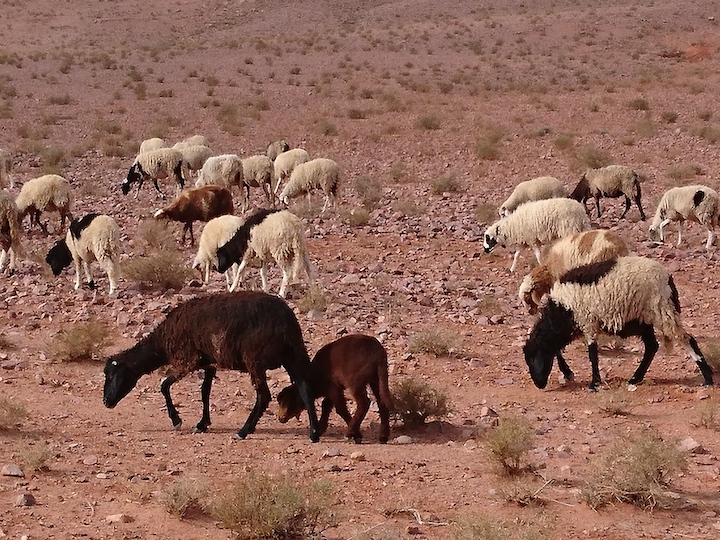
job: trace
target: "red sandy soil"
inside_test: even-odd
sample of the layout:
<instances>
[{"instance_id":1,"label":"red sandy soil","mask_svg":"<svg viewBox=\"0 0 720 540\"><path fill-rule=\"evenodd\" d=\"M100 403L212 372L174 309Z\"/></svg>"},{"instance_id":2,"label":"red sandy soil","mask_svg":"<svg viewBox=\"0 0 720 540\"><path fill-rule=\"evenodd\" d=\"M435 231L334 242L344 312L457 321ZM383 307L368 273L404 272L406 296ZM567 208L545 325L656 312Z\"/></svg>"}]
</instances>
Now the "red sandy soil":
<instances>
[{"instance_id":1,"label":"red sandy soil","mask_svg":"<svg viewBox=\"0 0 720 540\"><path fill-rule=\"evenodd\" d=\"M25 405L27 416L0 434L0 465L17 464L25 478L0 476L0 538L232 538L209 516L178 518L167 511L161 496L179 479L198 479L218 493L249 470L331 482L337 526L323 532L326 538L451 538L462 530L456 523L479 516L514 528L509 537L634 539L639 538L717 538L720 534L720 431L705 421L719 399L682 350L660 351L644 383L631 393L624 386L642 354L639 340L607 340L600 353L605 386L597 394L588 394L589 369L584 345L576 343L566 351L577 381L561 386L555 374L543 392L532 385L520 349L534 320L518 303L517 288L533 257L525 252L518 272L510 274L510 249L483 254L482 234L514 184L539 175L554 175L572 189L591 151L607 153L608 161L630 165L642 173L644 206L650 220L660 195L673 184L700 183L718 187L720 123L716 2L516 2L349 1L137 2L27 0L4 3L0 52L0 146L13 151L16 187L48 170L60 171L74 187L76 217L90 211L112 214L122 226L123 262L146 252L138 227L164 202L146 185L135 200L118 189L141 140L158 134L171 143L201 132L217 153L255 154L281 137L343 167L344 185L340 206L319 216L319 197L310 210L299 201L291 206L306 220L309 248L329 304L325 312L304 313L298 306L306 287L296 288L288 301L297 312L310 352L348 331L379 336L391 355L391 383L410 376L443 390L452 399L453 413L417 432L394 426L391 444L377 445L378 418L372 410L364 423L364 445L346 443L338 416L318 444L308 442L306 421L278 424L275 401L245 442L232 439L255 399L246 374L220 372L211 397L213 425L206 435L189 432L200 415L198 380L193 376L172 387L185 425L174 433L158 392L160 373L145 377L114 411L102 408L102 360L150 331L176 303L205 291L188 285L178 291L146 292L125 278L116 297L107 297L107 279L95 268L99 292L74 292L72 269L55 279L40 261L60 232L52 214L49 236L34 231L25 240L29 254L14 276L0 276L2 338L0 396ZM650 512L624 503L591 510L581 495L604 450L648 427L670 442L692 437L702 448L688 456L688 469L669 486L671 506ZM605 214L593 224L618 230L638 254L657 258L675 275L686 324L704 348L717 338L718 288L717 255L704 250L705 230L689 225L679 249L672 225L666 245L653 245L635 207L620 221L620 200L604 200ZM535 471L520 476L520 489L537 494L536 504L523 507L510 500L514 484L499 474L485 444L484 406L504 416L524 416L535 429L534 446L524 461ZM114 337L93 363L59 363L53 357L53 340L60 327L94 318L108 324ZM453 352L443 357L409 351L413 338L428 327L456 332ZM378 181L382 194L365 225L351 225L351 211L362 205L356 186ZM25 459L32 448L49 450L45 471L32 471ZM609 395L626 399L624 417L606 412ZM433 195L431 183L452 180L461 188ZM273 396L288 382L286 373L270 373ZM500 134L494 156L482 152L490 132ZM14 505L24 492L35 496L34 506ZM208 292L222 291L225 280L215 274ZM195 250L175 244L189 265ZM128 515L129 523L109 523L107 516ZM399 434L412 437L409 446L393 442ZM274 268L272 286L276 292L280 276ZM181 225L169 226L178 241ZM251 201L263 203L258 189Z\"/></svg>"}]
</instances>

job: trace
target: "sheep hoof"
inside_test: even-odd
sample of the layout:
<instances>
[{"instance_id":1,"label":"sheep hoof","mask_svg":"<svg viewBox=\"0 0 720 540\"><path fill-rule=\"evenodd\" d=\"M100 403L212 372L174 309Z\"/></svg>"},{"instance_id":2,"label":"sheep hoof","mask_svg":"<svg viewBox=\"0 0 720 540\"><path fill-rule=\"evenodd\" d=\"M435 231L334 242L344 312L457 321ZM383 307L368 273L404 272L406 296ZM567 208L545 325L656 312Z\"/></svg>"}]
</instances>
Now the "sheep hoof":
<instances>
[{"instance_id":1,"label":"sheep hoof","mask_svg":"<svg viewBox=\"0 0 720 540\"><path fill-rule=\"evenodd\" d=\"M320 438L320 436L319 432L315 431L311 431L310 436L310 438L311 442L315 443L319 442Z\"/></svg>"},{"instance_id":2,"label":"sheep hoof","mask_svg":"<svg viewBox=\"0 0 720 540\"><path fill-rule=\"evenodd\" d=\"M243 440L246 438L247 434L244 434L240 432L237 432L233 437L234 440Z\"/></svg>"},{"instance_id":3,"label":"sheep hoof","mask_svg":"<svg viewBox=\"0 0 720 540\"><path fill-rule=\"evenodd\" d=\"M173 429L176 431L180 430L182 425L182 420L178 419L177 421L173 421Z\"/></svg>"},{"instance_id":4,"label":"sheep hoof","mask_svg":"<svg viewBox=\"0 0 720 540\"><path fill-rule=\"evenodd\" d=\"M207 426L203 426L197 425L199 426L195 426L192 430L192 433L196 434L199 433L205 433L208 431L208 427Z\"/></svg>"},{"instance_id":5,"label":"sheep hoof","mask_svg":"<svg viewBox=\"0 0 720 540\"><path fill-rule=\"evenodd\" d=\"M90 290L94 290L95 288L95 284L93 280L92 280L88 282L88 287Z\"/></svg>"},{"instance_id":6,"label":"sheep hoof","mask_svg":"<svg viewBox=\"0 0 720 540\"><path fill-rule=\"evenodd\" d=\"M594 393L598 392L598 390L597 386L590 386L588 389L588 390L590 393Z\"/></svg>"}]
</instances>

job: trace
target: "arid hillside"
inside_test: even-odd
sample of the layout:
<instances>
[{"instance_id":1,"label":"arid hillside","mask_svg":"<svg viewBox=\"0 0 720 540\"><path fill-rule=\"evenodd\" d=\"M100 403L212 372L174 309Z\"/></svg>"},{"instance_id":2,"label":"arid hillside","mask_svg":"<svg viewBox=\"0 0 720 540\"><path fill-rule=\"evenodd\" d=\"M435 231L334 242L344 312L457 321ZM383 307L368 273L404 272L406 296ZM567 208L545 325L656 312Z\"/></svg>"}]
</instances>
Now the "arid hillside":
<instances>
[{"instance_id":1,"label":"arid hillside","mask_svg":"<svg viewBox=\"0 0 720 540\"><path fill-rule=\"evenodd\" d=\"M516 183L539 176L555 176L571 191L586 169L622 163L640 174L645 223L634 205L622 220L623 199L602 199L603 216L591 213L592 226L619 232L634 254L655 258L672 273L681 300L683 322L719 372L717 244L707 252L705 227L686 223L679 248L677 224L668 225L664 245L651 241L647 231L662 193L673 186L703 184L718 190L720 127L718 7L715 2L458 1L336 1L142 2L18 0L4 3L0 55L0 146L12 155L13 198L29 179L54 172L70 182L75 218L90 212L109 214L120 224L122 278L112 296L103 270L92 264L97 289L75 291L73 267L55 278L43 259L54 242L63 236L56 213L43 214L48 234L23 221L23 253L15 273L0 278L0 538L232 538L235 534L217 512L218 500L286 478L309 490L320 480L325 497L317 500L320 536L329 539L462 538L714 539L720 535L720 414L716 389L702 387L703 378L684 348L660 349L642 385L627 385L644 352L640 339L601 338L601 390L591 394L587 346L576 340L565 353L576 380L561 382L555 369L544 391L532 385L522 348L535 321L518 299L518 286L535 261L531 249L521 253L517 271L510 273L513 245L483 251L483 235ZM214 154L255 155L279 138L341 165L342 185L338 205L321 214L322 196L292 200L289 208L302 218L311 259L318 272L317 288L301 281L288 295L311 356L324 344L355 331L378 337L389 353L391 387L409 381L426 384L448 399L451 412L416 429L394 422L389 445L378 445L379 419L374 405L363 423L363 445L344 441L345 423L333 412L327 433L314 445L307 437L307 417L280 424L275 400L247 440L232 440L255 402L248 374L219 370L211 398L212 427L205 435L190 432L201 414L200 379L194 375L173 385L173 398L185 423L174 432L159 390L163 372L147 375L113 411L102 406L104 360L149 333L174 306L189 298L224 291L225 279L214 271L206 287L190 268L197 248L181 244L182 224L152 219L165 202L147 181L135 199L119 189L144 139L161 136L169 146L197 133L206 136ZM521 446L518 475L507 476L493 451L505 425L508 440ZM268 372L273 397L290 381L284 370ZM87 338L91 360L68 361L65 346L77 350ZM250 268L243 286L259 288L259 269ZM261 189L250 189L251 207L265 206ZM277 293L282 273L271 267L271 291ZM181 517L180 502L190 492L196 501ZM175 194L172 182L160 180L164 193ZM151 272L163 285L142 285ZM619 488L622 470L631 478Z\"/></svg>"}]
</instances>

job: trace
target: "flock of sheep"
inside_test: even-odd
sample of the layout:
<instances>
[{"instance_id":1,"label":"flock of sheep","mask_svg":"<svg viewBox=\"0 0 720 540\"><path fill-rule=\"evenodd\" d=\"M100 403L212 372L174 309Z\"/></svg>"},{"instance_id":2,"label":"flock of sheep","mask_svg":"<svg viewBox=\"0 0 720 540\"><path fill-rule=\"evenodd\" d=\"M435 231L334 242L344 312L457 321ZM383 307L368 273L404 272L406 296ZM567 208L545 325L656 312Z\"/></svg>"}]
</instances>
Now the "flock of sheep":
<instances>
[{"instance_id":1,"label":"flock of sheep","mask_svg":"<svg viewBox=\"0 0 720 540\"><path fill-rule=\"evenodd\" d=\"M601 381L598 365L598 337L603 333L622 337L640 336L646 349L639 367L629 381L632 385L641 382L658 348L657 332L669 347L674 341L683 344L700 369L706 385L713 385L713 374L694 338L684 328L681 321L679 297L673 279L660 263L646 257L630 256L627 245L617 233L606 229L590 230L586 199L595 198L597 217L601 216L600 199L604 197L625 197L624 218L634 200L643 222L646 218L642 208L640 181L637 173L627 166L612 165L587 171L569 196L562 183L552 177L541 177L519 184L499 209L500 219L488 227L484 237L484 250L489 253L497 244L516 246L511 271L516 269L519 255L523 247L534 248L538 264L522 281L518 295L531 313L536 312L544 294L549 297L524 347L524 355L534 383L540 388L545 388L555 358L564 377L569 379L574 376L561 354L563 348L580 336L587 342L592 372L590 390L596 390ZM649 229L650 236L663 238L663 228L672 221L678 222L681 231L683 221L695 221L708 228L707 250L711 249L720 213L718 194L708 186L694 185L669 189L662 197Z\"/></svg>"},{"instance_id":2,"label":"flock of sheep","mask_svg":"<svg viewBox=\"0 0 720 540\"><path fill-rule=\"evenodd\" d=\"M308 255L302 221L290 211L277 209L277 199L285 206L294 198L320 188L325 196L324 212L337 196L341 178L339 165L328 158L311 159L305 149L291 149L286 141L271 142L265 154L242 159L234 154L213 155L205 138L197 135L170 148L160 139L145 140L120 189L127 195L135 183L137 196L143 183L150 180L165 199L158 182L167 178L176 184L177 197L154 216L184 223L182 243L187 232L194 246L193 221L206 221L193 265L208 283L211 268L226 274L229 293L193 299L175 308L157 328L132 348L107 359L104 404L112 408L131 391L141 376L167 364L172 365L161 387L173 426L182 424L170 396L170 386L178 379L200 368L206 373L202 387L203 417L194 429L205 432L210 424L209 395L216 368L248 371L256 391L256 403L248 419L236 436L242 439L252 432L271 399L264 372L283 365L294 384L279 394L280 418L283 422L307 409L311 441L319 440L333 406L348 424L347 436L360 443L359 426L368 410L367 385L374 391L381 415L380 442L387 442L392 399L388 391L387 352L371 336L351 335L325 346L310 363L296 317L283 300L268 294L267 263L275 261L283 273L279 297L304 273L312 285L317 275ZM586 201L594 197L598 219L601 215L600 198L625 197L624 218L634 201L644 221L639 175L629 167L615 165L586 171L571 194L559 180L548 176L520 183L499 208L500 219L488 227L483 238L486 253L499 245L516 247L510 271L516 270L522 248L533 247L538 264L523 278L518 295L531 314L537 312L545 295L547 299L522 350L535 386L545 388L555 357L566 380L574 377L561 352L572 340L582 337L587 343L592 372L590 391L600 385L597 338L602 334L640 337L644 345L644 356L629 383L641 382L658 349L657 333L669 347L674 342L683 344L700 369L705 385L713 385L713 374L696 341L682 326L678 293L671 275L656 260L630 255L627 244L617 233L604 229L592 230ZM26 182L15 200L3 188L0 200L0 271L9 255L9 271L14 272L16 254L22 255L21 222L29 214L31 224L47 230L39 219L43 211L58 211L62 228L66 218L71 221L64 239L58 240L45 257L55 276L74 261L76 290L80 287L80 265L91 289L94 285L88 264L95 260L107 271L111 295L117 288L119 227L112 217L93 213L74 220L71 211L72 196L68 182L58 175L46 175ZM720 213L718 193L705 185L672 188L663 195L648 231L653 239L664 239L663 229L671 222L678 222L680 246L683 221L695 221L708 228L707 250L711 250ZM233 215L233 187L239 191L242 211L248 210L250 187L261 187L267 206L243 219ZM248 263L255 257L261 260L262 292L236 291ZM9 153L0 151L0 183L11 186ZM352 416L345 405L344 389L351 391L358 407ZM319 423L314 408L314 399L325 396ZM195 188L183 189L193 170L198 172Z\"/></svg>"}]
</instances>

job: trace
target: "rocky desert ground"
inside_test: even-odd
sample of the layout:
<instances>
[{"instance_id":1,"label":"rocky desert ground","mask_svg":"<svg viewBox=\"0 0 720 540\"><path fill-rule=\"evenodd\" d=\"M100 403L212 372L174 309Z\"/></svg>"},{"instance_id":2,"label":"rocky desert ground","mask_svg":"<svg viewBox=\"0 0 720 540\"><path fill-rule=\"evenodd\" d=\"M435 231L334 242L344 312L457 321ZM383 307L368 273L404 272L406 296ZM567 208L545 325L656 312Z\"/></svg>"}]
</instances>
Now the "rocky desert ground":
<instances>
[{"instance_id":1,"label":"rocky desert ground","mask_svg":"<svg viewBox=\"0 0 720 540\"><path fill-rule=\"evenodd\" d=\"M365 420L363 445L345 442L342 421L335 415L319 444L308 441L306 418L280 425L274 400L255 433L242 442L231 438L251 409L255 395L246 374L220 371L211 396L213 425L207 434L190 433L200 411L199 380L194 376L175 384L173 396L186 423L173 432L159 389L161 374L148 375L113 411L102 407L104 358L137 342L183 299L223 291L224 279L216 273L204 289L192 273L178 289L146 290L125 275L116 294L109 297L107 278L94 267L97 289L74 291L72 268L55 278L42 260L52 243L64 234L52 213L47 235L24 224L26 254L14 275L0 275L0 398L26 411L0 431L0 538L56 539L77 538L231 538L234 534L210 515L198 511L179 517L167 509L167 494L180 482L209 486L210 498L247 474L286 475L304 484L323 479L332 490L326 511L335 521L320 534L332 539L449 538L718 538L720 534L720 426L717 390L703 387L700 373L681 347L660 350L642 386L626 386L643 351L640 340L604 340L600 352L603 388L589 394L590 369L585 345L576 342L565 351L577 379L562 385L554 371L544 391L532 385L521 349L534 320L517 299L517 288L534 257L525 251L515 274L509 271L513 251L500 247L485 255L481 241L501 202L519 181L550 174L572 189L585 168L612 163L629 165L641 174L643 205L650 220L664 190L681 184L718 186L720 128L718 6L716 2L541 0L431 2L427 1L164 1L15 0L3 2L0 47L0 145L13 155L14 197L25 181L50 171L65 176L73 188L75 217L94 211L112 215L122 227L123 266L159 245L190 266L196 249L180 245L181 224L153 225L152 213L166 203L146 184L136 200L119 189L142 140L157 135L171 143L203 133L216 153L258 154L277 138L342 165L343 185L338 207L321 214L321 197L289 205L303 219L325 306L310 301L306 283L295 287L289 297L310 352L346 333L360 332L378 336L390 354L391 384L408 379L425 382L449 396L453 412L414 431L395 423L389 445L377 444L378 416L372 409ZM672 224L665 245L652 243L635 207L622 220L620 199L604 199L604 214L592 224L619 232L637 254L658 259L675 277L686 326L710 357L718 345L718 253L704 250L706 231L697 225L686 226L681 247ZM688 465L662 489L662 503L650 511L622 501L592 509L584 496L608 450L646 431L681 449ZM525 419L532 428L532 449L523 456L523 474L504 477L487 448L494 415ZM87 362L61 362L56 355L58 334L92 320L109 328L110 342ZM437 355L417 349L418 337L433 331L447 338L448 350ZM288 382L284 370L269 373L273 396ZM273 267L271 285L276 292L281 274ZM264 204L258 189L251 192L253 206ZM245 286L259 286L255 268Z\"/></svg>"}]
</instances>

